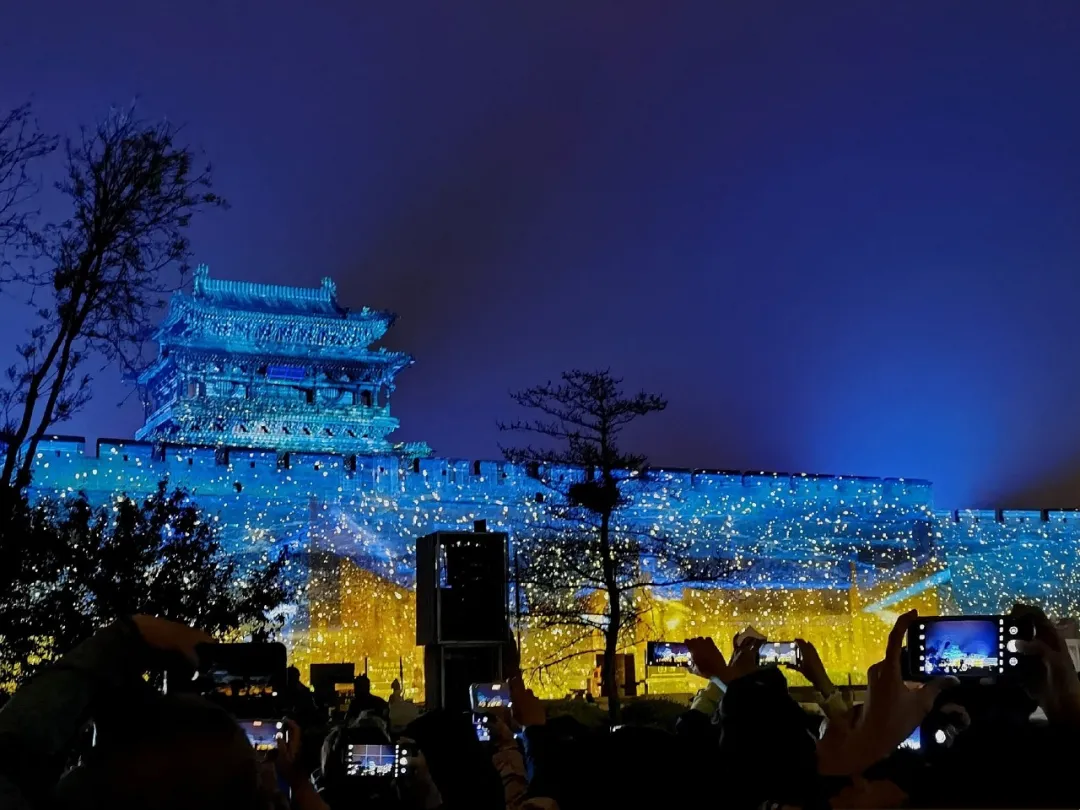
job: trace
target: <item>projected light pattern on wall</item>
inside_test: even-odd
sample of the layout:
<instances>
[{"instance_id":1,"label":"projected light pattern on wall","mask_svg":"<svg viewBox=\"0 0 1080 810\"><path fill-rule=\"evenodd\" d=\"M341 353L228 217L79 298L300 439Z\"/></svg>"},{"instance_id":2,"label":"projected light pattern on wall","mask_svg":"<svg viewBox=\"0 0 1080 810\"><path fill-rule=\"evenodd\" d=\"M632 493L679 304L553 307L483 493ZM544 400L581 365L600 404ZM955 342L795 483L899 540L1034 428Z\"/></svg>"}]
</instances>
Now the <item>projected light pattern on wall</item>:
<instances>
[{"instance_id":1,"label":"projected light pattern on wall","mask_svg":"<svg viewBox=\"0 0 1080 810\"><path fill-rule=\"evenodd\" d=\"M389 314L347 310L337 303L332 282L306 289L218 281L201 267L191 295L176 295L158 333L160 357L141 379L148 418L136 441L101 441L93 452L79 438L58 437L40 443L33 486L38 494L86 492L96 501L150 493L162 478L188 489L218 524L227 547L242 558L264 559L287 547L294 557L290 576L303 584L303 595L285 631L298 663L367 659L376 685L399 675L418 690L423 660L413 645L415 539L434 530L469 529L478 518L518 539L551 522L551 495L524 470L503 462L434 458L426 445L393 444L389 396L409 356L372 347L394 320ZM636 642L709 633L725 640L748 623L777 637L813 637L836 678L858 680L880 652L889 618L913 605L925 612L996 613L1018 598L1045 604L1057 614L1074 614L1079 596L1080 514L1069 512L934 512L931 485L923 480L658 470L632 485L634 505L620 516L624 528L672 537L685 554L731 559L731 575L706 586L646 591L649 610ZM536 681L546 695L581 687L591 663L589 654ZM525 665L579 643L556 630L523 634ZM658 579L679 571L655 570Z\"/></svg>"}]
</instances>

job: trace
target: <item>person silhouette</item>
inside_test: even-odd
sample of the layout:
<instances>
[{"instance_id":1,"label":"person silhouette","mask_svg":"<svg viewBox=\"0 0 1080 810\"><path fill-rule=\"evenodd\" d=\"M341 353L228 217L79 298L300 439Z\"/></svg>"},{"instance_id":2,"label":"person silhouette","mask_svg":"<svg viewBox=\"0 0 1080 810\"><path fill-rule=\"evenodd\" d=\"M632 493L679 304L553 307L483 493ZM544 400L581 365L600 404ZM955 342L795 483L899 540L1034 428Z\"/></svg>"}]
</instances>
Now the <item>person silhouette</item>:
<instances>
[{"instance_id":1,"label":"person silhouette","mask_svg":"<svg viewBox=\"0 0 1080 810\"><path fill-rule=\"evenodd\" d=\"M361 674L354 679L354 696L347 711L345 721L347 725L358 719L363 711L381 718L386 722L389 722L389 704L381 698L372 694L370 680L367 675Z\"/></svg>"},{"instance_id":2,"label":"person silhouette","mask_svg":"<svg viewBox=\"0 0 1080 810\"><path fill-rule=\"evenodd\" d=\"M300 671L296 666L290 666L287 671L285 694L286 703L289 713L302 727L310 725L316 722L320 714L318 704L310 688L302 683Z\"/></svg>"}]
</instances>

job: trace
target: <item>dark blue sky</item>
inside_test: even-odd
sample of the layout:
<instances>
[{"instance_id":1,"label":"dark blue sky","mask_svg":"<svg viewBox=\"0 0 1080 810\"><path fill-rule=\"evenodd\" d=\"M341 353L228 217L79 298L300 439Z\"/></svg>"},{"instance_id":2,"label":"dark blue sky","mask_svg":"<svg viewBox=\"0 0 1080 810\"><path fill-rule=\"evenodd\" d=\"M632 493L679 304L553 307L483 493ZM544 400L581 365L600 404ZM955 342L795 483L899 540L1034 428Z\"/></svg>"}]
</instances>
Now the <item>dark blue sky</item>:
<instances>
[{"instance_id":1,"label":"dark blue sky","mask_svg":"<svg viewBox=\"0 0 1080 810\"><path fill-rule=\"evenodd\" d=\"M632 437L660 465L927 477L937 482L937 505L1080 505L1080 265L1080 4L1076 0L774 3L510 2L225 1L57 3L7 3L0 28L0 106L32 99L46 128L67 132L138 95L145 113L186 123L188 136L214 160L218 187L233 205L198 224L194 247L217 275L270 282L312 284L333 275L344 303L394 309L402 317L386 343L415 353L419 363L401 375L394 406L403 423L399 438L428 440L441 455L495 456L495 418L513 415L505 393L572 367L610 366L632 385L662 391L672 404ZM116 372L107 370L91 408L64 432L129 436L140 418L133 404L117 409ZM12 341L14 318L5 316L4 343Z\"/></svg>"}]
</instances>

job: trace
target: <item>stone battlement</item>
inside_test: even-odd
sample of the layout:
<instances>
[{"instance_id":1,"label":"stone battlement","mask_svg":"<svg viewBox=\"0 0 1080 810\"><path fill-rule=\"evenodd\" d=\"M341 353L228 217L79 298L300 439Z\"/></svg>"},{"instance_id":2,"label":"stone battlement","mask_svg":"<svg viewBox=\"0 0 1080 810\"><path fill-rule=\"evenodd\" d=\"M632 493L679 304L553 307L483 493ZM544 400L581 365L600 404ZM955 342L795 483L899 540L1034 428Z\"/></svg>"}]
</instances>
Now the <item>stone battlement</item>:
<instances>
[{"instance_id":1,"label":"stone battlement","mask_svg":"<svg viewBox=\"0 0 1080 810\"><path fill-rule=\"evenodd\" d=\"M206 494L215 489L238 491L271 487L278 481L312 484L313 492L324 492L329 484L351 481L376 490L405 494L434 489L455 493L464 499L472 492L487 494L504 489L522 490L539 486L524 469L502 461L443 458L409 458L396 455L352 455L328 453L281 453L271 450L157 444L132 440L100 439L90 453L84 437L56 436L41 441L35 462L34 489L77 490L140 491L167 477L173 485L187 486ZM682 493L803 498L835 500L877 498L884 502L901 502L910 507L932 508L932 484L926 480L829 475L653 468L647 476L656 487Z\"/></svg>"},{"instance_id":2,"label":"stone battlement","mask_svg":"<svg viewBox=\"0 0 1080 810\"><path fill-rule=\"evenodd\" d=\"M138 490L143 481L149 487L166 476L174 485L200 487L217 478L247 486L267 486L273 478L298 482L308 479L323 488L330 474L387 485L386 490L394 490L390 479L398 480L397 492L407 493L430 488L486 491L506 485L519 489L531 480L526 471L503 461L440 457L408 459L396 455L362 456L327 453L279 453L274 450L161 445L133 440L101 439L88 451L86 438L77 436L54 436L41 441L35 466L34 489L118 490L118 480L127 480ZM674 491L730 494L736 490L746 494L765 492L796 497L834 498L878 496L883 500L932 507L932 482L920 479L734 471L730 470L653 468L648 472L655 483ZM961 510L934 510L934 520L945 528L999 525L1020 527L1043 523L1080 524L1080 509L1026 510L965 509ZM78 474L79 487L73 487L72 474Z\"/></svg>"},{"instance_id":3,"label":"stone battlement","mask_svg":"<svg viewBox=\"0 0 1080 810\"><path fill-rule=\"evenodd\" d=\"M937 513L938 520L944 523L949 522L965 526L973 526L998 524L1004 526L1024 526L1041 523L1059 523L1080 524L1080 510L1072 509L1048 510L972 510L968 509Z\"/></svg>"}]
</instances>

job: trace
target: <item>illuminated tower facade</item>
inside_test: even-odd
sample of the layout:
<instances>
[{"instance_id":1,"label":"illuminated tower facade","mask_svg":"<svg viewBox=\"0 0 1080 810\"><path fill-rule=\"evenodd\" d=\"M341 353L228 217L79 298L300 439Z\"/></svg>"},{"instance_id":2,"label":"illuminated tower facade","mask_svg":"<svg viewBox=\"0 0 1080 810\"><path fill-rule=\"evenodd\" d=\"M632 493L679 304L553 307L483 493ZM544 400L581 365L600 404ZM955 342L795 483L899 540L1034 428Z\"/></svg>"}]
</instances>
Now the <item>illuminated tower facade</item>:
<instances>
[{"instance_id":1,"label":"illuminated tower facade","mask_svg":"<svg viewBox=\"0 0 1080 810\"><path fill-rule=\"evenodd\" d=\"M387 438L399 425L391 415L389 402L397 373L414 361L408 354L372 347L393 323L394 315L365 308L355 312L338 304L334 282L326 278L318 288L301 288L212 279L205 264L196 270L192 293L175 295L155 336L160 356L139 378L146 419L136 438L156 443L268 449L283 452L335 452L343 455L405 453L413 457L429 454L425 445L395 445Z\"/></svg>"}]
</instances>

